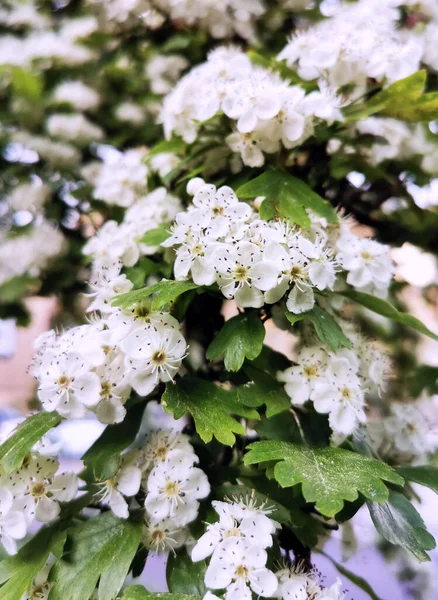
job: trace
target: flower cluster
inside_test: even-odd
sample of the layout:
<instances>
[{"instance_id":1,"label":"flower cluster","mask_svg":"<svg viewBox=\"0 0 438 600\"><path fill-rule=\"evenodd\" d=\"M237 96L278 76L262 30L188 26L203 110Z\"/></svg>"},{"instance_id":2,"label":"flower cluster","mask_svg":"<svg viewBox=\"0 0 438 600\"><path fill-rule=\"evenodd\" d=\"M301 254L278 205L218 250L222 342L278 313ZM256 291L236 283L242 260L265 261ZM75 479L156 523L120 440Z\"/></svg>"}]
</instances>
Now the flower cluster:
<instances>
[{"instance_id":1,"label":"flower cluster","mask_svg":"<svg viewBox=\"0 0 438 600\"><path fill-rule=\"evenodd\" d=\"M98 164L93 172L91 180L94 186L93 195L95 199L103 201L108 204L119 206L126 208L145 195L147 182L148 168L145 163L146 152L146 148L138 148L120 152L115 150L108 152L104 155L103 162Z\"/></svg>"},{"instance_id":2,"label":"flower cluster","mask_svg":"<svg viewBox=\"0 0 438 600\"><path fill-rule=\"evenodd\" d=\"M328 414L330 426L336 438L342 439L354 432L359 425L366 423L365 402L365 394L373 392L378 395L385 387L385 380L389 371L389 361L376 345L356 332L349 332L351 350L343 349L336 352L329 352L318 344L300 346L295 359L295 365L277 374L277 379L285 384L285 390L291 400L292 406L300 406L311 400L317 413Z\"/></svg>"},{"instance_id":3,"label":"flower cluster","mask_svg":"<svg viewBox=\"0 0 438 600\"><path fill-rule=\"evenodd\" d=\"M24 538L34 522L45 523L54 521L59 515L61 510L60 503L71 501L77 496L78 484L77 476L73 473L58 473L59 464L56 459L33 450L25 459L23 465L17 470L7 475L0 470L0 542L9 554L15 554L17 550L16 541Z\"/></svg>"},{"instance_id":4,"label":"flower cluster","mask_svg":"<svg viewBox=\"0 0 438 600\"><path fill-rule=\"evenodd\" d=\"M332 240L333 236L322 220L314 218L315 226L308 232L292 228L285 222L267 222L257 218L257 213L246 203L239 201L231 188L225 186L217 188L197 177L188 183L188 192L193 194L193 204L177 215L171 236L161 245L177 247L174 271L176 280L184 280L190 276L198 285L210 285L216 282L226 298L234 298L240 307L259 307L277 302L287 294L286 306L290 312L297 314L311 309L315 302L314 290L333 290L341 266L347 273L347 282L354 287L361 289L375 288L385 296L392 276L392 264L388 255L388 248L372 240L357 238L343 222L334 244Z\"/></svg>"},{"instance_id":5,"label":"flower cluster","mask_svg":"<svg viewBox=\"0 0 438 600\"><path fill-rule=\"evenodd\" d=\"M38 277L41 271L47 268L53 259L60 255L65 249L65 237L56 228L47 222L39 222L22 232L0 234L0 285L13 278L25 275L32 277ZM18 195L14 200L18 200Z\"/></svg>"},{"instance_id":6,"label":"flower cluster","mask_svg":"<svg viewBox=\"0 0 438 600\"><path fill-rule=\"evenodd\" d=\"M282 147L291 148L299 145L313 134L315 124L319 118L329 123L342 119L336 100L326 90L313 92L307 95L301 87L291 86L277 75L264 68L253 65L245 54L237 50L223 47L211 52L206 63L195 68L182 78L175 88L164 100L160 120L163 124L166 138L175 133L191 144L196 138L203 123L222 113L231 120L230 127L236 127L237 131L227 136L226 143L233 152L240 154L243 163L252 167L261 167L264 163L264 153L275 153Z\"/></svg>"},{"instance_id":7,"label":"flower cluster","mask_svg":"<svg viewBox=\"0 0 438 600\"><path fill-rule=\"evenodd\" d=\"M251 600L252 592L263 597L273 597L277 589L277 580L273 572L266 567L268 556L265 548L273 546L273 537L278 525L269 516L270 510L251 501L247 503L243 501L225 502L213 501L212 505L219 516L219 521L208 525L206 531L193 548L192 553L192 561L198 561L212 556L205 575L205 585L212 590L226 589L225 600ZM210 594L207 598L216 597Z\"/></svg>"},{"instance_id":8,"label":"flower cluster","mask_svg":"<svg viewBox=\"0 0 438 600\"><path fill-rule=\"evenodd\" d=\"M275 597L281 600L341 600L345 597L342 591L342 583L339 579L329 588L321 586L316 572L306 572L301 565L286 567L276 573L278 581L278 591Z\"/></svg>"},{"instance_id":9,"label":"flower cluster","mask_svg":"<svg viewBox=\"0 0 438 600\"><path fill-rule=\"evenodd\" d=\"M147 443L143 447L128 451L123 455L120 467L115 476L99 485L100 489L98 493L100 501L107 503L113 512L121 518L128 518L128 501L141 490L144 495L145 519L143 530L143 542L146 547L156 552L163 552L176 549L188 542L190 534L187 525L198 517L199 500L207 497L210 491L210 485L204 472L195 465L198 459L188 438L185 434L168 429L159 429L151 432Z\"/></svg>"},{"instance_id":10,"label":"flower cluster","mask_svg":"<svg viewBox=\"0 0 438 600\"><path fill-rule=\"evenodd\" d=\"M118 292L128 291L132 286L123 274L116 279L110 279L111 294L106 303L102 300L100 306L103 316L94 323L74 327L59 335L52 331L42 336L37 343L37 352L33 362L32 372L38 382L38 396L45 410L56 411L66 418L82 418L88 409L94 412L102 423L114 423L122 421L126 412L124 406L133 388L141 397L150 394L159 382L172 380L179 369L187 349L178 321L168 313L152 312L146 302L135 306L130 311L111 307L111 298Z\"/></svg>"},{"instance_id":11,"label":"flower cluster","mask_svg":"<svg viewBox=\"0 0 438 600\"><path fill-rule=\"evenodd\" d=\"M423 61L436 69L438 63L438 52L432 46L438 32L438 13L429 16L419 15L418 21L430 21L425 28L414 28L410 23L415 22L415 14L406 24L400 23L404 12L395 7L409 3L402 0L383 4L375 0L361 0L352 4L348 2L340 3L334 15L294 35L289 43L279 55L278 60L285 60L289 67L297 66L298 74L305 80L323 78L338 89L352 84L356 95L365 90L370 79L388 83L401 79L417 71Z\"/></svg>"},{"instance_id":12,"label":"flower cluster","mask_svg":"<svg viewBox=\"0 0 438 600\"><path fill-rule=\"evenodd\" d=\"M82 252L93 259L93 271L98 271L103 267L107 267L120 261L123 265L129 267L134 265L141 256L155 254L160 247L143 244L141 240L145 233L160 226L171 222L181 208L180 200L167 192L163 186L148 194L144 195L140 198L126 211L123 222L119 224L111 220L107 221L85 245Z\"/></svg>"}]
</instances>

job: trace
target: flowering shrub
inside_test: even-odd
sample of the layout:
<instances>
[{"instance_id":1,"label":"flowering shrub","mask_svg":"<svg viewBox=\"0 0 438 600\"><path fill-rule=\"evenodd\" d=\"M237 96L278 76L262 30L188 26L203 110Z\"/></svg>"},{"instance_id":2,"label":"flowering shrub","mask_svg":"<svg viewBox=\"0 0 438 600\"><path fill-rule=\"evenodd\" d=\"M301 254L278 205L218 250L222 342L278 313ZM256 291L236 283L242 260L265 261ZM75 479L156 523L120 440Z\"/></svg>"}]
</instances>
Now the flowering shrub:
<instances>
[{"instance_id":1,"label":"flowering shrub","mask_svg":"<svg viewBox=\"0 0 438 600\"><path fill-rule=\"evenodd\" d=\"M58 326L38 337L30 370L36 381L36 409L0 445L0 541L7 555L0 563L0 596L12 600L154 600L252 600L256 598L343 600L350 597L348 578L375 599L376 594L365 580L336 563L344 580L328 581L315 568L314 556L331 530L341 527L351 535L353 515L363 506L381 537L422 563L436 544L416 508L413 482L438 490L438 471L431 463L438 448L438 435L429 417L437 382L437 368L418 361L417 344L438 336L404 308L406 283L394 263L393 247L409 244L436 252L436 92L438 14L432 2L360 0L356 2L236 1L89 0L41 5L8 3L0 12L0 22L12 31L0 37L0 60L6 75L2 91L9 110L1 132L5 173L0 217L5 226L0 236L0 315L19 315L19 301L30 293L57 294L67 309L79 305ZM61 422L93 418L106 427L83 456L78 473L67 470L51 433ZM148 556L167 557L167 593L150 593L142 574ZM287 331L290 349L273 347L266 334Z\"/></svg>"}]
</instances>

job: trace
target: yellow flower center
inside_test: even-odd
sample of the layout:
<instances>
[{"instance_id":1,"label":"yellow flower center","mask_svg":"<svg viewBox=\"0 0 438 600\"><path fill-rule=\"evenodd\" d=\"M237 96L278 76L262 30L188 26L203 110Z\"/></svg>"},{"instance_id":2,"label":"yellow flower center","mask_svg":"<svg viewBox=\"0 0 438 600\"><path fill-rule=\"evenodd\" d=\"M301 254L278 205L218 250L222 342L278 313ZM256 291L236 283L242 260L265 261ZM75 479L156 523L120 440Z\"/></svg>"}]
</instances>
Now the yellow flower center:
<instances>
[{"instance_id":1,"label":"yellow flower center","mask_svg":"<svg viewBox=\"0 0 438 600\"><path fill-rule=\"evenodd\" d=\"M235 269L234 273L234 277L236 281L243 282L247 280L248 278L248 273L249 269L243 266L239 266Z\"/></svg>"},{"instance_id":2,"label":"yellow flower center","mask_svg":"<svg viewBox=\"0 0 438 600\"><path fill-rule=\"evenodd\" d=\"M157 460L164 461L167 457L169 449L166 445L160 445L162 446L158 446L155 450L155 456Z\"/></svg>"},{"instance_id":3,"label":"yellow flower center","mask_svg":"<svg viewBox=\"0 0 438 600\"><path fill-rule=\"evenodd\" d=\"M224 208L221 206L218 205L213 208L213 213L215 216L219 216L224 214Z\"/></svg>"},{"instance_id":4,"label":"yellow flower center","mask_svg":"<svg viewBox=\"0 0 438 600\"><path fill-rule=\"evenodd\" d=\"M101 383L101 389L100 396L102 397L106 397L110 396L112 388L111 383L107 381Z\"/></svg>"},{"instance_id":5,"label":"yellow flower center","mask_svg":"<svg viewBox=\"0 0 438 600\"><path fill-rule=\"evenodd\" d=\"M149 323L151 310L149 305L145 303L140 303L135 306L133 313L134 313L134 317L142 319L147 322Z\"/></svg>"},{"instance_id":6,"label":"yellow flower center","mask_svg":"<svg viewBox=\"0 0 438 600\"><path fill-rule=\"evenodd\" d=\"M71 382L71 379L65 375L61 375L56 382L59 387L66 389L68 388Z\"/></svg>"},{"instance_id":7,"label":"yellow flower center","mask_svg":"<svg viewBox=\"0 0 438 600\"><path fill-rule=\"evenodd\" d=\"M164 492L168 497L173 498L178 497L179 495L180 489L178 483L173 481L168 481L170 482L167 482L164 488Z\"/></svg>"},{"instance_id":8,"label":"yellow flower center","mask_svg":"<svg viewBox=\"0 0 438 600\"><path fill-rule=\"evenodd\" d=\"M309 365L305 367L304 368L304 376L305 376L307 380L309 380L317 375L317 370L315 366L313 365Z\"/></svg>"},{"instance_id":9,"label":"yellow flower center","mask_svg":"<svg viewBox=\"0 0 438 600\"><path fill-rule=\"evenodd\" d=\"M30 491L31 495L35 498L40 498L44 496L45 494L45 487L43 483L34 483L31 487Z\"/></svg>"},{"instance_id":10,"label":"yellow flower center","mask_svg":"<svg viewBox=\"0 0 438 600\"><path fill-rule=\"evenodd\" d=\"M240 532L239 531L236 527L232 527L224 532L223 537L225 538L232 537L236 537L240 536Z\"/></svg>"},{"instance_id":11,"label":"yellow flower center","mask_svg":"<svg viewBox=\"0 0 438 600\"><path fill-rule=\"evenodd\" d=\"M236 578L240 578L246 580L248 576L248 571L247 567L243 565L239 565L236 569L235 574Z\"/></svg>"},{"instance_id":12,"label":"yellow flower center","mask_svg":"<svg viewBox=\"0 0 438 600\"><path fill-rule=\"evenodd\" d=\"M366 262L370 262L372 260L372 256L369 252L365 251L363 251L362 253L361 251L361 256L364 260Z\"/></svg>"},{"instance_id":13,"label":"yellow flower center","mask_svg":"<svg viewBox=\"0 0 438 600\"><path fill-rule=\"evenodd\" d=\"M162 366L166 361L167 357L166 353L162 350L158 350L152 353L151 360L156 366Z\"/></svg>"},{"instance_id":14,"label":"yellow flower center","mask_svg":"<svg viewBox=\"0 0 438 600\"><path fill-rule=\"evenodd\" d=\"M352 396L352 392L349 387L344 387L341 391L341 395L343 400L347 401L351 400Z\"/></svg>"}]
</instances>

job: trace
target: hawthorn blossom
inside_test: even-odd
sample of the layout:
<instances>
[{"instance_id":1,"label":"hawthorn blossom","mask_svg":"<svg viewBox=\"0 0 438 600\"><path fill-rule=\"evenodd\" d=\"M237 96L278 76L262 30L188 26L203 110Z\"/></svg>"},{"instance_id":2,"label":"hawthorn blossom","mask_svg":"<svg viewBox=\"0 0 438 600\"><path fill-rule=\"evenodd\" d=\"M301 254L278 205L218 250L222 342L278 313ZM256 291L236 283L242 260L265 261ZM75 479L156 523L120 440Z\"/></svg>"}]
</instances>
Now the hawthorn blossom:
<instances>
[{"instance_id":1,"label":"hawthorn blossom","mask_svg":"<svg viewBox=\"0 0 438 600\"><path fill-rule=\"evenodd\" d=\"M16 541L24 538L27 532L26 522L22 512L14 509L14 497L11 491L3 486L0 489L0 544L4 547L8 554L15 554L17 551Z\"/></svg>"},{"instance_id":2,"label":"hawthorn blossom","mask_svg":"<svg viewBox=\"0 0 438 600\"><path fill-rule=\"evenodd\" d=\"M106 481L99 484L99 488L98 497L101 502L108 504L113 513L119 517L125 519L129 517L128 504L125 497L131 497L136 495L140 489L141 479L141 471L135 464L136 455L130 456L129 454L125 454L122 460L122 465L114 476Z\"/></svg>"}]
</instances>

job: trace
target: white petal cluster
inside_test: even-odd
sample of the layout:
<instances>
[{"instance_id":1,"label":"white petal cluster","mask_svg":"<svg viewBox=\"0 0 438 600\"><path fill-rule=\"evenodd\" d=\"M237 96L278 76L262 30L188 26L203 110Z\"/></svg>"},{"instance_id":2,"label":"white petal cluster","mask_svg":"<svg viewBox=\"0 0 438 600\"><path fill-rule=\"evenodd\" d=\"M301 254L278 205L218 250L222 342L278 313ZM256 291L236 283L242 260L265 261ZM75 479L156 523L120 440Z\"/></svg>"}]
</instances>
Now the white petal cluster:
<instances>
[{"instance_id":1,"label":"white petal cluster","mask_svg":"<svg viewBox=\"0 0 438 600\"><path fill-rule=\"evenodd\" d=\"M59 84L55 89L53 93L53 101L57 103L65 103L72 106L79 111L94 111L99 107L101 100L99 93L92 88L85 84L79 80L74 81L65 81Z\"/></svg>"},{"instance_id":2,"label":"white petal cluster","mask_svg":"<svg viewBox=\"0 0 438 600\"><path fill-rule=\"evenodd\" d=\"M31 150L37 154L36 159L41 159L45 161L53 167L70 169L75 167L80 163L81 157L79 150L69 143L54 141L47 137L34 135L24 130L19 130L12 133L11 138L12 142L8 146L9 151L14 154L14 161L20 162L20 155L27 150Z\"/></svg>"},{"instance_id":3,"label":"white petal cluster","mask_svg":"<svg viewBox=\"0 0 438 600\"><path fill-rule=\"evenodd\" d=\"M270 511L258 506L253 502L247 503L243 501L225 502L213 501L212 505L219 516L219 521L208 525L206 531L192 550L192 560L196 562L211 556L210 562L205 575L205 585L212 590L225 589L224 600L251 600L253 592L262 597L273 597L278 585L275 574L266 567L268 556L265 549L273 545L273 536L278 526L268 515ZM216 598L212 593L203 599Z\"/></svg>"},{"instance_id":4,"label":"white petal cluster","mask_svg":"<svg viewBox=\"0 0 438 600\"><path fill-rule=\"evenodd\" d=\"M358 357L354 351L343 349L335 353L326 351L319 345L302 347L299 352L295 361L297 364L277 374L278 380L285 383L285 390L291 399L292 405L299 406L310 400L317 412L329 415L329 423L334 433L345 437L353 432L358 425L366 421L365 406L364 381L360 373L360 365Z\"/></svg>"},{"instance_id":5,"label":"white petal cluster","mask_svg":"<svg viewBox=\"0 0 438 600\"><path fill-rule=\"evenodd\" d=\"M84 145L101 140L104 136L104 132L101 127L93 123L81 113L71 114L60 114L52 114L46 121L47 132L52 136L67 142L71 142L80 145Z\"/></svg>"},{"instance_id":6,"label":"white petal cluster","mask_svg":"<svg viewBox=\"0 0 438 600\"><path fill-rule=\"evenodd\" d=\"M226 298L234 298L240 307L259 307L277 302L287 294L286 305L289 311L296 314L312 309L315 301L314 291L333 290L341 266L347 274L347 282L355 288L376 291L385 296L393 274L388 248L372 240L357 238L343 222L334 245L331 234L323 220L314 219L315 225L307 232L289 227L285 222L267 222L257 218L257 214L246 202L239 202L233 190L227 186L217 188L197 177L188 183L188 192L193 195L193 204L177 215L171 237L161 245L176 247L175 276L176 280L184 280L190 277L199 285L210 285L216 282Z\"/></svg>"},{"instance_id":7,"label":"white petal cluster","mask_svg":"<svg viewBox=\"0 0 438 600\"><path fill-rule=\"evenodd\" d=\"M150 81L152 93L163 95L170 92L180 77L183 70L187 68L189 64L187 60L182 56L178 55L157 55L150 58L146 66L146 75Z\"/></svg>"},{"instance_id":8,"label":"white petal cluster","mask_svg":"<svg viewBox=\"0 0 438 600\"><path fill-rule=\"evenodd\" d=\"M38 277L41 271L50 265L51 261L62 253L65 249L65 240L63 234L47 222L42 222L21 233L15 235L11 233L0 235L0 285L12 278L27 275L31 277Z\"/></svg>"},{"instance_id":9,"label":"white petal cluster","mask_svg":"<svg viewBox=\"0 0 438 600\"><path fill-rule=\"evenodd\" d=\"M275 574L278 580L278 593L274 596L280 600L342 600L346 597L342 590L342 583L339 579L329 588L321 586L318 580L317 574L313 572L305 572L303 568L299 566L293 566L282 569Z\"/></svg>"},{"instance_id":10,"label":"white petal cluster","mask_svg":"<svg viewBox=\"0 0 438 600\"><path fill-rule=\"evenodd\" d=\"M382 3L375 0L361 0L352 4L348 2L342 3L340 9L330 18L321 21L294 36L277 58L285 61L290 68L297 66L298 74L305 80L324 78L331 85L337 88L348 85L353 85L360 90L366 89L367 79L371 78L381 82L389 83L406 77L419 69L423 52L423 44L420 36L410 35L406 36L399 26L400 13L392 7L394 3Z\"/></svg>"},{"instance_id":11,"label":"white petal cluster","mask_svg":"<svg viewBox=\"0 0 438 600\"><path fill-rule=\"evenodd\" d=\"M111 307L111 299L115 294L129 291L132 286L123 274L108 283L109 290L107 304L101 299L102 318L98 322L72 328L58 335L52 330L37 341L37 352L33 362L32 371L38 382L38 396L45 410L57 412L67 418L82 418L88 409L94 412L102 423L116 423L122 421L126 413L124 405L129 397L132 387L141 397L150 394L159 382L172 380L177 372L186 353L187 347L178 322L168 313L151 312L147 304L140 304L127 311Z\"/></svg>"},{"instance_id":12,"label":"white petal cluster","mask_svg":"<svg viewBox=\"0 0 438 600\"><path fill-rule=\"evenodd\" d=\"M229 148L240 155L244 164L259 168L264 162L264 154L277 152L281 146L291 148L300 144L312 135L317 118L330 122L342 119L336 99L325 93L316 91L306 95L302 88L290 85L275 74L261 67L254 66L246 55L238 50L222 47L210 53L207 62L195 68L182 78L175 88L164 100L160 120L163 124L166 137L170 137L174 133L180 136L188 143L194 142L203 123L222 113L230 120L230 128L237 128L225 139Z\"/></svg>"},{"instance_id":13,"label":"white petal cluster","mask_svg":"<svg viewBox=\"0 0 438 600\"><path fill-rule=\"evenodd\" d=\"M76 496L78 491L78 479L74 473L58 473L59 465L57 460L32 451L26 458L21 468L7 475L0 470L0 542L9 554L15 554L17 550L16 541L24 538L34 522L47 523L55 520L59 515L61 510L60 503L72 501Z\"/></svg>"},{"instance_id":14,"label":"white petal cluster","mask_svg":"<svg viewBox=\"0 0 438 600\"><path fill-rule=\"evenodd\" d=\"M10 208L14 211L28 211L32 213L38 213L43 207L45 203L49 200L51 193L49 186L43 183L39 180L36 179L28 183L21 183L17 185L12 189L7 198Z\"/></svg>"},{"instance_id":15,"label":"white petal cluster","mask_svg":"<svg viewBox=\"0 0 438 600\"><path fill-rule=\"evenodd\" d=\"M111 152L106 155L100 168L94 183L95 187L93 193L94 198L105 202L111 205L115 205L127 208L142 197L146 192L148 169L144 161L146 156L146 149L142 148L138 148L120 152Z\"/></svg>"},{"instance_id":16,"label":"white petal cluster","mask_svg":"<svg viewBox=\"0 0 438 600\"><path fill-rule=\"evenodd\" d=\"M155 254L158 250L159 246L148 246L140 241L146 232L157 228L161 225L170 223L175 217L181 208L181 203L178 198L168 193L165 188L161 187L148 194L142 196L126 211L123 222L119 224L111 220L107 221L87 243L83 249L83 253L92 258L94 262L93 267L94 271L99 270L103 267L108 267L115 263L121 262L125 266L129 267L134 265L142 256Z\"/></svg>"}]
</instances>

